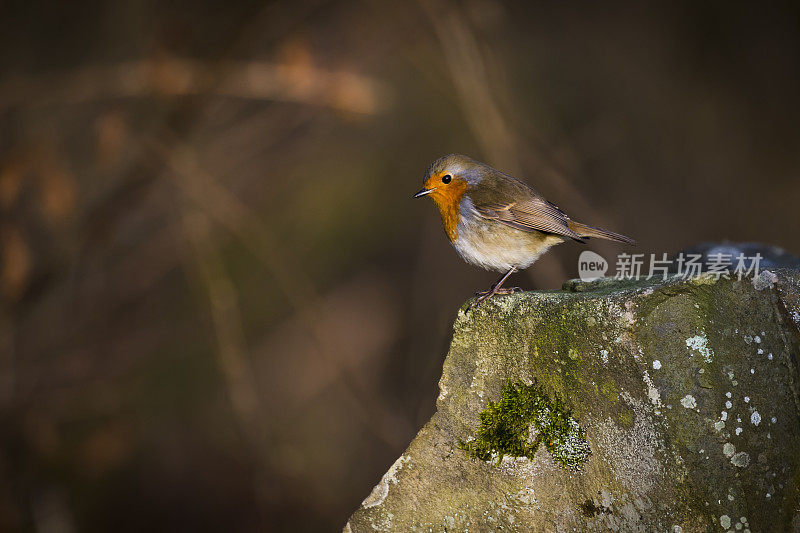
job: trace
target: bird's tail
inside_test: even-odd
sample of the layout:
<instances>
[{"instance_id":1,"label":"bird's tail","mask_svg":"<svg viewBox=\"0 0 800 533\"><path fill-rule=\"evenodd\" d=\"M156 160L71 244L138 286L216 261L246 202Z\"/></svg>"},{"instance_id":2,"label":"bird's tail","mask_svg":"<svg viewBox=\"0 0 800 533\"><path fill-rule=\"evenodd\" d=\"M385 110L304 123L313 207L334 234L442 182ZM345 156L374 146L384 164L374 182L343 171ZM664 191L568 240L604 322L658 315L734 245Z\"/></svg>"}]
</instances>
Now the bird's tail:
<instances>
[{"instance_id":1,"label":"bird's tail","mask_svg":"<svg viewBox=\"0 0 800 533\"><path fill-rule=\"evenodd\" d=\"M568 223L570 229L581 236L586 238L593 237L629 244L635 245L636 241L626 236L604 229L587 225L570 220Z\"/></svg>"}]
</instances>

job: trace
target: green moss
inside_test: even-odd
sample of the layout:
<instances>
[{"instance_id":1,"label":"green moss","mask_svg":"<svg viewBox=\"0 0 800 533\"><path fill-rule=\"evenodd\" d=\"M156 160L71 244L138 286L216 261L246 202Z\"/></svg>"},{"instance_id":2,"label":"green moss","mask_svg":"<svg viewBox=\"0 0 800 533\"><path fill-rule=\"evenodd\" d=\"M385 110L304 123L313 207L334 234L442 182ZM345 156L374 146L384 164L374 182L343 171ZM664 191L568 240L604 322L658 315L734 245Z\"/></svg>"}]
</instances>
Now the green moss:
<instances>
[{"instance_id":1,"label":"green moss","mask_svg":"<svg viewBox=\"0 0 800 533\"><path fill-rule=\"evenodd\" d=\"M544 444L556 463L577 470L591 453L584 431L558 397L549 398L536 383L529 385L519 382L509 382L503 389L501 400L495 402L491 401L480 414L480 422L475 439L468 441L459 440L458 447L466 451L468 456L489 462L496 457L498 464L505 455L533 458L540 444Z\"/></svg>"},{"instance_id":2,"label":"green moss","mask_svg":"<svg viewBox=\"0 0 800 533\"><path fill-rule=\"evenodd\" d=\"M632 411L623 411L618 414L617 418L617 422L622 426L629 429L633 427L634 423L634 417Z\"/></svg>"},{"instance_id":3,"label":"green moss","mask_svg":"<svg viewBox=\"0 0 800 533\"><path fill-rule=\"evenodd\" d=\"M620 391L616 384L612 381L608 380L610 381L605 381L601 387L601 391L603 396L608 402L612 404L616 404L619 397Z\"/></svg>"}]
</instances>

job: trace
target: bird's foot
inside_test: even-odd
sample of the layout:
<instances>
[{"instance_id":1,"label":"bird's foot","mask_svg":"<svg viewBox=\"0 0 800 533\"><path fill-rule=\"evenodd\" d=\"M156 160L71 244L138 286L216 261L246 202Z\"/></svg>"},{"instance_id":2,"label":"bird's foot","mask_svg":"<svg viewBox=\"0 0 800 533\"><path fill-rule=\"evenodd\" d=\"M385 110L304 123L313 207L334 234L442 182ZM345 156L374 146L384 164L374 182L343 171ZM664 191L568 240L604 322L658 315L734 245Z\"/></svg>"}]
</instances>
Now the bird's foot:
<instances>
[{"instance_id":1,"label":"bird's foot","mask_svg":"<svg viewBox=\"0 0 800 533\"><path fill-rule=\"evenodd\" d=\"M521 287L510 287L508 288L499 288L494 291L494 294L503 295L516 294L524 291Z\"/></svg>"},{"instance_id":2,"label":"bird's foot","mask_svg":"<svg viewBox=\"0 0 800 533\"><path fill-rule=\"evenodd\" d=\"M468 308L468 310L472 310L481 305L481 304L495 295L508 295L522 292L521 287L513 287L507 288L497 287L499 288L492 287L490 290L475 292L476 299L472 302Z\"/></svg>"}]
</instances>

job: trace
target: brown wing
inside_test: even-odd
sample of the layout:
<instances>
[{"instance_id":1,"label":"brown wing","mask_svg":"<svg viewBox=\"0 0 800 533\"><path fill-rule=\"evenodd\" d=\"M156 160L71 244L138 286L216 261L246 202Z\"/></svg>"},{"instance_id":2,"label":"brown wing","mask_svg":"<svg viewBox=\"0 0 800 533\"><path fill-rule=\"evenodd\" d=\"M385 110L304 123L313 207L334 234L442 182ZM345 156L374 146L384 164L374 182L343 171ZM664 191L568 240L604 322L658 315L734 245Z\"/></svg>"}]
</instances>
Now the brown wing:
<instances>
[{"instance_id":1,"label":"brown wing","mask_svg":"<svg viewBox=\"0 0 800 533\"><path fill-rule=\"evenodd\" d=\"M474 206L477 211L482 217L496 221L523 231L537 231L555 234L573 239L580 242L586 242L584 238L569 227L569 218L556 206L539 197L533 197L520 202L500 203L491 203Z\"/></svg>"},{"instance_id":2,"label":"brown wing","mask_svg":"<svg viewBox=\"0 0 800 533\"><path fill-rule=\"evenodd\" d=\"M479 186L472 188L469 193L476 210L480 216L523 231L539 231L573 239L581 243L587 240L570 228L570 218L560 209L546 200L539 193L524 182L490 167L486 166Z\"/></svg>"},{"instance_id":3,"label":"brown wing","mask_svg":"<svg viewBox=\"0 0 800 533\"><path fill-rule=\"evenodd\" d=\"M535 190L523 182L489 167L485 167L480 186L472 188L469 192L476 210L480 216L520 230L529 232L538 231L570 238L580 242L585 242L585 238L571 229L569 217L556 206L546 200Z\"/></svg>"}]
</instances>

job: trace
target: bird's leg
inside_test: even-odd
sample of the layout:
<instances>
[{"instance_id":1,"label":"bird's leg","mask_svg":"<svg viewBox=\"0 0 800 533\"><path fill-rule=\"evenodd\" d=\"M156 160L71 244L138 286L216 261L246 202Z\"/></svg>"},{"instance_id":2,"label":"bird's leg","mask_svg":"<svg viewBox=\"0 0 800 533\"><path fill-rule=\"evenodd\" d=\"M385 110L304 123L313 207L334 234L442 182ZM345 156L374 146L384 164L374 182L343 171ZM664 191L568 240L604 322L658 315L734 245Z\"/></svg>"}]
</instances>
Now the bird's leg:
<instances>
[{"instance_id":1,"label":"bird's leg","mask_svg":"<svg viewBox=\"0 0 800 533\"><path fill-rule=\"evenodd\" d=\"M477 307L482 303L497 294L511 294L522 291L522 289L518 287L506 288L502 288L502 284L506 281L508 277L516 271L516 267L511 267L500 279L491 286L489 290L476 293L477 298L470 304L469 309L473 309Z\"/></svg>"}]
</instances>

